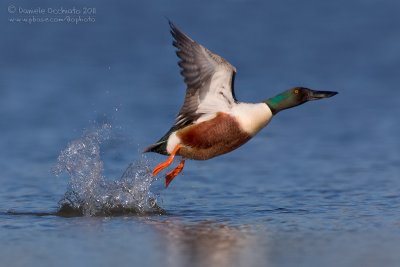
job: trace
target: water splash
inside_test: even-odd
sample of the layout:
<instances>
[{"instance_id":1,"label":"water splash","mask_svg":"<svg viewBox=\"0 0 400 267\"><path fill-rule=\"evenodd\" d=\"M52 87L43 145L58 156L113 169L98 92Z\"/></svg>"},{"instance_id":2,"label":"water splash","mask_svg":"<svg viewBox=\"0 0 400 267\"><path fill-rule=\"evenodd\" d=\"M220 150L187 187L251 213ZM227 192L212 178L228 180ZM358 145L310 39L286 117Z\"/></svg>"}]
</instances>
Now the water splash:
<instances>
[{"instance_id":1,"label":"water splash","mask_svg":"<svg viewBox=\"0 0 400 267\"><path fill-rule=\"evenodd\" d=\"M157 204L157 199L154 193L149 190L154 180L149 169L149 163L143 155L142 159L130 164L123 174L121 178L111 181L105 178L103 164L100 155L101 144L111 138L111 125L107 124L101 126L87 132L80 138L69 143L65 149L60 153L57 164L54 171L57 176L66 171L70 175L69 187L63 198L60 202L59 215L70 216L82 215L93 216L121 215L128 214L160 214L164 212Z\"/></svg>"}]
</instances>

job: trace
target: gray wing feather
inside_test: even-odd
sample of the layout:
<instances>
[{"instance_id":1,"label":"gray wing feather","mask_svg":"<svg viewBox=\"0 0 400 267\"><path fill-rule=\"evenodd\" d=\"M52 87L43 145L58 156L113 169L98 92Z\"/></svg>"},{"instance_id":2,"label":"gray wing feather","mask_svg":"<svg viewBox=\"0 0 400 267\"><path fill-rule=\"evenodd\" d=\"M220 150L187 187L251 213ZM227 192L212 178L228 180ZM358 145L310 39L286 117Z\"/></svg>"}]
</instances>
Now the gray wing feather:
<instances>
[{"instance_id":1,"label":"gray wing feather","mask_svg":"<svg viewBox=\"0 0 400 267\"><path fill-rule=\"evenodd\" d=\"M219 94L223 95L224 101L231 102L236 102L233 90L233 82L236 71L234 67L221 57L213 53L201 45L197 43L181 31L170 21L171 33L174 39L173 44L177 49L176 55L181 59L178 63L181 69L181 73L187 86L186 94L184 103L176 119L175 128L180 128L192 123L204 114L207 109L199 110L199 105L214 88L210 88L211 82L213 77L216 72L224 76L228 76L228 82L221 87Z\"/></svg>"}]
</instances>

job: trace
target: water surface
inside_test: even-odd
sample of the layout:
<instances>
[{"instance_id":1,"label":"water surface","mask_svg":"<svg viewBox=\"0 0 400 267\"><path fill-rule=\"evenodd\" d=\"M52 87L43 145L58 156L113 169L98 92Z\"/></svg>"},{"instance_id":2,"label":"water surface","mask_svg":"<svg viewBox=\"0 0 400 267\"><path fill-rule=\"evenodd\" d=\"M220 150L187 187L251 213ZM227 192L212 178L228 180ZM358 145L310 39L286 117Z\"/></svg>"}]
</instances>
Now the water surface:
<instances>
[{"instance_id":1,"label":"water surface","mask_svg":"<svg viewBox=\"0 0 400 267\"><path fill-rule=\"evenodd\" d=\"M400 239L400 130L398 115L400 111L399 70L400 66L399 4L392 1L337 1L329 3L318 1L233 1L190 3L174 1L167 4L163 2L113 4L103 1L18 1L0 4L4 14L0 27L2 33L0 69L0 180L0 259L3 266L190 266L398 266ZM336 97L307 104L281 113L249 143L232 153L207 161L188 161L182 175L176 178L168 189L164 189L162 176L153 179L149 171L165 157L156 155L141 155L142 149L157 140L171 125L183 99L184 90L165 15L198 41L227 59L237 68L236 95L241 101L260 101L296 85L340 92ZM10 4L17 8L58 7L72 8L95 7L94 23L16 23L8 20L25 14L9 13Z\"/></svg>"}]
</instances>

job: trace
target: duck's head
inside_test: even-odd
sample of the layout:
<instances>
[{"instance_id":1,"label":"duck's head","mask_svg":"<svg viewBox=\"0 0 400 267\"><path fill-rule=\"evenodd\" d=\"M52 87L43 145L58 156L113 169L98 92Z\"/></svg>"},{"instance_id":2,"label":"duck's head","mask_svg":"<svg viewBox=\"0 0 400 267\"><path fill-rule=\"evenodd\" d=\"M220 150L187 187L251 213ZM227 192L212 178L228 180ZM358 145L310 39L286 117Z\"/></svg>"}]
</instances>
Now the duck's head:
<instances>
[{"instance_id":1,"label":"duck's head","mask_svg":"<svg viewBox=\"0 0 400 267\"><path fill-rule=\"evenodd\" d=\"M331 97L337 94L337 92L329 91L317 91L302 87L295 87L282 93L274 97L267 99L265 102L269 107L274 115L280 111L286 109L297 106L309 101L313 100L317 100Z\"/></svg>"}]
</instances>

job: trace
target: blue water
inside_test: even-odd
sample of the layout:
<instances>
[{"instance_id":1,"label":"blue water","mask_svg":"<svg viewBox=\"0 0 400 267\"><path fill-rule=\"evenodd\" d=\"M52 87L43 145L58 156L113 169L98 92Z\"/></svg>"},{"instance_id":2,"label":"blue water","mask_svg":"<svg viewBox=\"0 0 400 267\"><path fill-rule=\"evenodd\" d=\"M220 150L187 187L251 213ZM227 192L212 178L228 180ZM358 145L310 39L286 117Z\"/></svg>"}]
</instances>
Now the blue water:
<instances>
[{"instance_id":1,"label":"blue water","mask_svg":"<svg viewBox=\"0 0 400 267\"><path fill-rule=\"evenodd\" d=\"M196 4L179 1L142 3L129 1L117 4L106 1L16 1L1 3L0 110L0 266L373 266L400 266L400 89L400 31L399 2L391 1L220 1L203 1ZM182 175L178 176L168 189L164 189L162 176L152 179L150 170L166 157L153 154L141 155L142 149L160 138L171 125L184 97L184 89L165 16L193 38L230 61L238 70L235 89L239 100L253 102L263 100L298 84L313 89L339 91L336 97L311 103L278 114L269 125L247 144L234 152L208 161L188 161ZM26 23L9 21L15 18L29 18L18 9L61 8L96 8L95 21L77 24L62 22Z\"/></svg>"}]
</instances>

